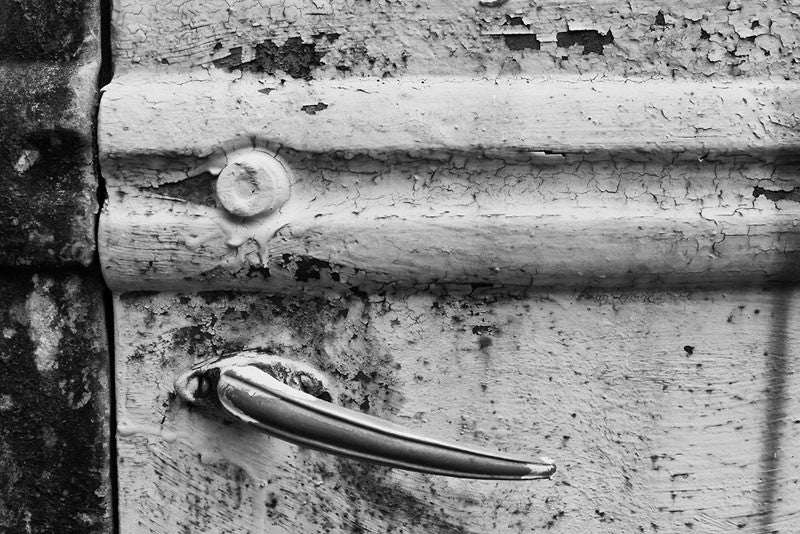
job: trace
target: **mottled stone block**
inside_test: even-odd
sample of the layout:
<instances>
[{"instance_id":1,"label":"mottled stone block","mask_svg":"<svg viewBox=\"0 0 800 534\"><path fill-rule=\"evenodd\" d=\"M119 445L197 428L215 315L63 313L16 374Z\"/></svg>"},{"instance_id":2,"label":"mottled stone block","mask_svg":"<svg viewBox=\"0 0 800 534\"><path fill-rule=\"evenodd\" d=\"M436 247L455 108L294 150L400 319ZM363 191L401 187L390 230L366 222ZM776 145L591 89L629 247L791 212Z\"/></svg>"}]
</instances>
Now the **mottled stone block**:
<instances>
[{"instance_id":1,"label":"mottled stone block","mask_svg":"<svg viewBox=\"0 0 800 534\"><path fill-rule=\"evenodd\" d=\"M42 0L21 2L0 0L0 146L0 265L11 266L63 265L89 265L94 255L94 230L97 207L97 183L93 163L93 121L96 107L97 79L100 63L99 9L97 0L79 0L48 2Z\"/></svg>"},{"instance_id":2,"label":"mottled stone block","mask_svg":"<svg viewBox=\"0 0 800 534\"><path fill-rule=\"evenodd\" d=\"M111 486L109 480L109 405L108 356L101 284L95 279L79 275L10 274L0 282L0 382L0 532L16 533L79 532L84 534L110 531Z\"/></svg>"},{"instance_id":3,"label":"mottled stone block","mask_svg":"<svg viewBox=\"0 0 800 534\"><path fill-rule=\"evenodd\" d=\"M106 533L112 531L110 461L108 350L102 284L92 264L95 252L95 225L98 206L98 184L94 163L93 137L100 58L100 12L98 0L0 0L0 239L0 465L0 533Z\"/></svg>"}]
</instances>

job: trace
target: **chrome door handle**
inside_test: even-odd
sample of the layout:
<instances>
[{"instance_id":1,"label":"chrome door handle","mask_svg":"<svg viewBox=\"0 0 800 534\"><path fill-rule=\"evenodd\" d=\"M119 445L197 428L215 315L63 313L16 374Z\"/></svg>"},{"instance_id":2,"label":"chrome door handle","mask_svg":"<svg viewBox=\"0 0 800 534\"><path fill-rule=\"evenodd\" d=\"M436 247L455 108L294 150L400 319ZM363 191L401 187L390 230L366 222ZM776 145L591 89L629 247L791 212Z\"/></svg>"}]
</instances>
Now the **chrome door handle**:
<instances>
[{"instance_id":1,"label":"chrome door handle","mask_svg":"<svg viewBox=\"0 0 800 534\"><path fill-rule=\"evenodd\" d=\"M522 480L550 478L557 470L550 459L524 460L497 453L466 447L459 444L423 436L373 416L347 409L332 403L329 388L319 373L300 363L252 352L243 352L201 362L176 380L175 391L183 400L196 405L220 406L229 414L278 438L326 452L398 468L433 474L468 478Z\"/></svg>"}]
</instances>

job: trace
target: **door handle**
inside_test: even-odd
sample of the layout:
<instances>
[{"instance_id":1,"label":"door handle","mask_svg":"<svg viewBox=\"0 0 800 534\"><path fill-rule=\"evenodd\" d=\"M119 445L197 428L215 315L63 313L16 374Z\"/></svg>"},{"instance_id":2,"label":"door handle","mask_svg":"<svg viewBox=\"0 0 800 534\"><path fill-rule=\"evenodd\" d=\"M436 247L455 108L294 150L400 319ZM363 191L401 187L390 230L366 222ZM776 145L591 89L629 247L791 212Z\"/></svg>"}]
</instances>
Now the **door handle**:
<instances>
[{"instance_id":1,"label":"door handle","mask_svg":"<svg viewBox=\"0 0 800 534\"><path fill-rule=\"evenodd\" d=\"M424 436L376 417L332 404L331 389L319 372L301 363L249 351L202 361L175 381L175 390L179 397L191 404L219 409L278 438L322 451L397 468L439 475L480 479L528 480L550 478L557 469L550 459L526 460Z\"/></svg>"}]
</instances>

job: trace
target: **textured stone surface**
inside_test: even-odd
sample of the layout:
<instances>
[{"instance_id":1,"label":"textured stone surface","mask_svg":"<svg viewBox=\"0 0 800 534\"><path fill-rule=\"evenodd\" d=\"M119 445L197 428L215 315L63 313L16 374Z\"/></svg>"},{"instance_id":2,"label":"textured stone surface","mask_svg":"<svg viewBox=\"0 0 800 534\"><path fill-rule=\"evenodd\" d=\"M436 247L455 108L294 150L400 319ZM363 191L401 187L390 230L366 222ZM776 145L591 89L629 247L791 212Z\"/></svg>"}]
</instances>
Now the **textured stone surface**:
<instances>
[{"instance_id":1,"label":"textured stone surface","mask_svg":"<svg viewBox=\"0 0 800 534\"><path fill-rule=\"evenodd\" d=\"M110 531L111 488L108 476L109 424L108 355L101 285L93 278L81 275L6 274L0 285L0 446L0 531L11 533L105 533Z\"/></svg>"},{"instance_id":2,"label":"textured stone surface","mask_svg":"<svg viewBox=\"0 0 800 534\"><path fill-rule=\"evenodd\" d=\"M95 228L98 199L93 153L93 134L97 92L97 76L100 65L99 2L95 0L0 0L0 227L0 532L11 534L78 533L82 534L109 533L112 529L110 460L108 355L102 283L92 263L95 253Z\"/></svg>"},{"instance_id":3,"label":"textured stone surface","mask_svg":"<svg viewBox=\"0 0 800 534\"><path fill-rule=\"evenodd\" d=\"M97 208L97 182L93 170L92 135L97 89L96 77L99 67L99 10L97 0L46 1L24 2L1 0L0 5L0 102L0 215L0 265L11 266L63 265L88 265L94 254L94 227Z\"/></svg>"}]
</instances>

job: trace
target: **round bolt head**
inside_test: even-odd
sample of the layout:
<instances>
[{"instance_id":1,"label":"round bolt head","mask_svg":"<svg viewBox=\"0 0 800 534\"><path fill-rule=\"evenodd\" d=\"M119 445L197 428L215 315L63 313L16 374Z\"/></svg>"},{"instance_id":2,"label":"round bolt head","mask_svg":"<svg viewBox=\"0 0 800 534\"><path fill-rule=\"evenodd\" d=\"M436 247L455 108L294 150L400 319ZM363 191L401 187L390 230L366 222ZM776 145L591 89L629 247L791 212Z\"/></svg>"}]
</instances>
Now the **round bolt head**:
<instances>
[{"instance_id":1,"label":"round bolt head","mask_svg":"<svg viewBox=\"0 0 800 534\"><path fill-rule=\"evenodd\" d=\"M264 152L252 151L231 158L218 176L216 189L218 198L227 211L235 215L243 217L250 217L272 211L283 205L289 197L290 189L290 179L288 170L278 159Z\"/></svg>"}]
</instances>

